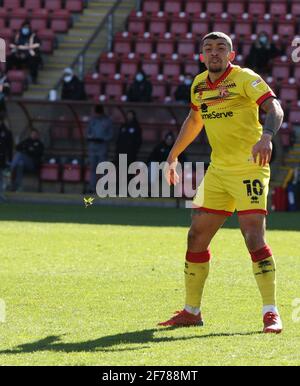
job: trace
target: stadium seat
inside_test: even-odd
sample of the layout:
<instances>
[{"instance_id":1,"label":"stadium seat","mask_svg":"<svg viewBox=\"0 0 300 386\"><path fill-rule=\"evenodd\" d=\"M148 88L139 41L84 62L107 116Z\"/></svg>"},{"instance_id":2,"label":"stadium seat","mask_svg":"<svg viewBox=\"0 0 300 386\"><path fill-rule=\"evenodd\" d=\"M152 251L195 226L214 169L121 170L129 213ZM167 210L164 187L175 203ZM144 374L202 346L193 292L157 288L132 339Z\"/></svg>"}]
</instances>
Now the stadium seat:
<instances>
[{"instance_id":1,"label":"stadium seat","mask_svg":"<svg viewBox=\"0 0 300 386\"><path fill-rule=\"evenodd\" d=\"M249 1L248 9L247 11L249 15L256 16L265 15L266 11L266 2L263 0L258 0L254 1Z\"/></svg>"},{"instance_id":2,"label":"stadium seat","mask_svg":"<svg viewBox=\"0 0 300 386\"><path fill-rule=\"evenodd\" d=\"M297 80L298 84L300 83L300 66L298 65L297 64L294 68L294 75L293 75L296 80Z\"/></svg>"},{"instance_id":3,"label":"stadium seat","mask_svg":"<svg viewBox=\"0 0 300 386\"><path fill-rule=\"evenodd\" d=\"M167 31L167 19L164 17L154 17L152 18L151 18L149 26L149 32L153 34L157 34L161 35L166 33Z\"/></svg>"},{"instance_id":4,"label":"stadium seat","mask_svg":"<svg viewBox=\"0 0 300 386\"><path fill-rule=\"evenodd\" d=\"M277 34L281 37L279 38L286 37L294 37L296 30L296 23L295 19L293 19L288 21L284 19L286 18L282 18L282 20L279 20L277 27Z\"/></svg>"},{"instance_id":5,"label":"stadium seat","mask_svg":"<svg viewBox=\"0 0 300 386\"><path fill-rule=\"evenodd\" d=\"M116 80L112 80L108 82L107 82L105 86L105 95L108 100L112 99L117 100L115 99L120 99L123 94L124 89L123 82L121 81Z\"/></svg>"},{"instance_id":6,"label":"stadium seat","mask_svg":"<svg viewBox=\"0 0 300 386\"><path fill-rule=\"evenodd\" d=\"M133 60L127 59L126 60L122 60L120 67L120 72L122 75L133 76L137 73L138 69L138 64L137 60Z\"/></svg>"},{"instance_id":7,"label":"stadium seat","mask_svg":"<svg viewBox=\"0 0 300 386\"><path fill-rule=\"evenodd\" d=\"M114 47L113 51L117 54L121 54L121 55L130 53L131 51L132 53L132 46L131 35L125 36L124 37L122 33L120 33L116 35L114 42Z\"/></svg>"},{"instance_id":8,"label":"stadium seat","mask_svg":"<svg viewBox=\"0 0 300 386\"><path fill-rule=\"evenodd\" d=\"M300 124L300 109L298 108L296 109L291 109L289 115L289 122L291 123L295 123Z\"/></svg>"},{"instance_id":9,"label":"stadium seat","mask_svg":"<svg viewBox=\"0 0 300 386\"><path fill-rule=\"evenodd\" d=\"M19 30L23 23L27 18L28 14L28 12L27 10L23 8L18 8L20 9L15 9L9 21L9 27L14 30Z\"/></svg>"},{"instance_id":10,"label":"stadium seat","mask_svg":"<svg viewBox=\"0 0 300 386\"><path fill-rule=\"evenodd\" d=\"M49 11L45 9L35 9L34 11L33 9L31 16L30 15L30 20L33 31L35 31L43 29L47 29L49 13Z\"/></svg>"},{"instance_id":11,"label":"stadium seat","mask_svg":"<svg viewBox=\"0 0 300 386\"><path fill-rule=\"evenodd\" d=\"M242 44L241 49L241 53L245 59L249 54L253 43L253 41L251 39L245 39Z\"/></svg>"},{"instance_id":12,"label":"stadium seat","mask_svg":"<svg viewBox=\"0 0 300 386\"><path fill-rule=\"evenodd\" d=\"M99 60L99 73L102 75L112 75L116 74L117 70L117 62L116 58L108 58L106 54L102 54Z\"/></svg>"},{"instance_id":13,"label":"stadium seat","mask_svg":"<svg viewBox=\"0 0 300 386\"><path fill-rule=\"evenodd\" d=\"M176 17L172 17L171 22L170 32L174 35L184 35L188 33L189 27L188 20L185 18Z\"/></svg>"},{"instance_id":14,"label":"stadium seat","mask_svg":"<svg viewBox=\"0 0 300 386\"><path fill-rule=\"evenodd\" d=\"M48 164L42 164L40 170L40 176L39 174L40 181L49 182L58 182L60 179L60 166L57 164L50 164L46 163Z\"/></svg>"},{"instance_id":15,"label":"stadium seat","mask_svg":"<svg viewBox=\"0 0 300 386\"><path fill-rule=\"evenodd\" d=\"M158 82L160 81L153 81L152 83L153 89L152 93L152 97L154 101L160 101L160 102L164 101L164 100L166 96L166 84L164 81Z\"/></svg>"},{"instance_id":16,"label":"stadium seat","mask_svg":"<svg viewBox=\"0 0 300 386\"><path fill-rule=\"evenodd\" d=\"M211 0L213 1L208 1L206 5L206 13L210 15L221 15L223 12L223 1L217 1Z\"/></svg>"},{"instance_id":17,"label":"stadium seat","mask_svg":"<svg viewBox=\"0 0 300 386\"><path fill-rule=\"evenodd\" d=\"M241 36L250 37L252 33L252 22L247 20L245 20L242 18L237 18L237 19L234 25L234 32L236 35L237 36Z\"/></svg>"},{"instance_id":18,"label":"stadium seat","mask_svg":"<svg viewBox=\"0 0 300 386\"><path fill-rule=\"evenodd\" d=\"M101 79L95 79L92 75L88 74L85 78L85 91L88 97L94 98L99 96L101 93Z\"/></svg>"},{"instance_id":19,"label":"stadium seat","mask_svg":"<svg viewBox=\"0 0 300 386\"><path fill-rule=\"evenodd\" d=\"M213 30L216 31L224 32L225 34L230 35L231 31L231 20L229 19L216 18L214 21L213 26Z\"/></svg>"},{"instance_id":20,"label":"stadium seat","mask_svg":"<svg viewBox=\"0 0 300 386\"><path fill-rule=\"evenodd\" d=\"M286 15L287 11L287 3L283 1L279 2L271 2L270 5L269 13L273 16L277 16Z\"/></svg>"},{"instance_id":21,"label":"stadium seat","mask_svg":"<svg viewBox=\"0 0 300 386\"><path fill-rule=\"evenodd\" d=\"M143 11L147 13L156 13L160 11L160 0L145 0L143 4Z\"/></svg>"},{"instance_id":22,"label":"stadium seat","mask_svg":"<svg viewBox=\"0 0 300 386\"><path fill-rule=\"evenodd\" d=\"M74 183L81 182L81 167L80 165L68 164L64 164L62 170L62 182L72 182Z\"/></svg>"},{"instance_id":23,"label":"stadium seat","mask_svg":"<svg viewBox=\"0 0 300 386\"><path fill-rule=\"evenodd\" d=\"M8 10L13 10L17 9L21 7L21 0L3 0L3 7Z\"/></svg>"},{"instance_id":24,"label":"stadium seat","mask_svg":"<svg viewBox=\"0 0 300 386\"><path fill-rule=\"evenodd\" d=\"M4 30L6 23L5 19L1 18L1 15L0 17L0 35L2 38L2 33L1 32L3 28Z\"/></svg>"},{"instance_id":25,"label":"stadium seat","mask_svg":"<svg viewBox=\"0 0 300 386\"><path fill-rule=\"evenodd\" d=\"M298 92L297 85L291 85L285 84L287 85L283 85L280 90L279 97L282 100L286 102L293 102L298 100Z\"/></svg>"},{"instance_id":26,"label":"stadium seat","mask_svg":"<svg viewBox=\"0 0 300 386\"><path fill-rule=\"evenodd\" d=\"M84 1L82 0L67 0L65 3L65 9L66 9L71 12L77 13L81 13L83 11Z\"/></svg>"},{"instance_id":27,"label":"stadium seat","mask_svg":"<svg viewBox=\"0 0 300 386\"><path fill-rule=\"evenodd\" d=\"M295 2L295 0L292 4L291 10L291 14L294 16L300 16L300 4L299 2Z\"/></svg>"},{"instance_id":28,"label":"stadium seat","mask_svg":"<svg viewBox=\"0 0 300 386\"><path fill-rule=\"evenodd\" d=\"M25 75L24 71L16 70L10 70L12 71L8 71L7 76L8 80L10 83L10 92L13 94L21 94L23 93L25 89L26 79L26 73Z\"/></svg>"},{"instance_id":29,"label":"stadium seat","mask_svg":"<svg viewBox=\"0 0 300 386\"><path fill-rule=\"evenodd\" d=\"M165 77L166 78L172 77L176 77L180 76L181 72L181 67L179 62L178 61L170 60L166 60L163 64L163 74Z\"/></svg>"},{"instance_id":30,"label":"stadium seat","mask_svg":"<svg viewBox=\"0 0 300 386\"><path fill-rule=\"evenodd\" d=\"M290 75L290 64L288 63L281 63L277 60L276 59L273 63L272 76L276 79L284 80L288 80Z\"/></svg>"},{"instance_id":31,"label":"stadium seat","mask_svg":"<svg viewBox=\"0 0 300 386\"><path fill-rule=\"evenodd\" d=\"M51 29L55 32L64 33L68 31L70 24L71 19L70 18L70 12L67 10L57 10L53 12L50 17L51 21Z\"/></svg>"},{"instance_id":32,"label":"stadium seat","mask_svg":"<svg viewBox=\"0 0 300 386\"><path fill-rule=\"evenodd\" d=\"M37 33L38 36L41 41L41 51L44 53L49 54L53 53L55 45L55 34L52 30L46 29L41 29L43 30L39 30Z\"/></svg>"},{"instance_id":33,"label":"stadium seat","mask_svg":"<svg viewBox=\"0 0 300 386\"><path fill-rule=\"evenodd\" d=\"M195 75L199 74L200 70L199 69L199 62L194 60L195 61L188 61L184 62L184 73L189 73L195 76Z\"/></svg>"},{"instance_id":34,"label":"stadium seat","mask_svg":"<svg viewBox=\"0 0 300 386\"><path fill-rule=\"evenodd\" d=\"M0 34L1 38L5 40L7 44L6 43L6 47L9 51L9 43L11 43L13 41L14 37L14 32L9 28L1 28Z\"/></svg>"},{"instance_id":35,"label":"stadium seat","mask_svg":"<svg viewBox=\"0 0 300 386\"><path fill-rule=\"evenodd\" d=\"M147 75L153 77L151 78L156 78L159 73L159 68L160 66L159 61L150 59L151 58L146 58L148 59L144 59L142 65L143 70Z\"/></svg>"},{"instance_id":36,"label":"stadium seat","mask_svg":"<svg viewBox=\"0 0 300 386\"><path fill-rule=\"evenodd\" d=\"M44 5L46 9L47 9L51 11L58 11L62 9L62 1L60 0L46 0Z\"/></svg>"},{"instance_id":37,"label":"stadium seat","mask_svg":"<svg viewBox=\"0 0 300 386\"><path fill-rule=\"evenodd\" d=\"M133 14L131 14L128 20L128 30L130 33L139 34L143 34L146 30L146 19L143 17L136 17L134 12Z\"/></svg>"},{"instance_id":38,"label":"stadium seat","mask_svg":"<svg viewBox=\"0 0 300 386\"><path fill-rule=\"evenodd\" d=\"M174 52L174 40L172 39L159 39L156 44L156 53L159 55L172 55Z\"/></svg>"},{"instance_id":39,"label":"stadium seat","mask_svg":"<svg viewBox=\"0 0 300 386\"><path fill-rule=\"evenodd\" d=\"M196 50L195 43L194 39L189 39L183 40L183 39L178 41L177 54L185 56L195 54Z\"/></svg>"},{"instance_id":40,"label":"stadium seat","mask_svg":"<svg viewBox=\"0 0 300 386\"><path fill-rule=\"evenodd\" d=\"M245 11L245 2L236 0L228 0L227 3L227 7L226 11L229 15L236 16L242 15Z\"/></svg>"},{"instance_id":41,"label":"stadium seat","mask_svg":"<svg viewBox=\"0 0 300 386\"><path fill-rule=\"evenodd\" d=\"M273 34L273 23L270 21L266 21L262 19L264 18L260 18L255 27L255 33L258 34L261 32L265 32L269 35L272 36Z\"/></svg>"},{"instance_id":42,"label":"stadium seat","mask_svg":"<svg viewBox=\"0 0 300 386\"><path fill-rule=\"evenodd\" d=\"M192 21L192 27L191 32L196 35L203 36L203 35L208 33L209 31L209 22L207 19L203 19L195 18Z\"/></svg>"},{"instance_id":43,"label":"stadium seat","mask_svg":"<svg viewBox=\"0 0 300 386\"><path fill-rule=\"evenodd\" d=\"M180 0L165 0L164 3L164 12L168 14L169 13L177 13L177 14L181 12L181 7L182 1Z\"/></svg>"},{"instance_id":44,"label":"stadium seat","mask_svg":"<svg viewBox=\"0 0 300 386\"><path fill-rule=\"evenodd\" d=\"M186 2L185 3L185 12L188 14L195 16L196 14L200 14L203 10L203 4L197 0L190 0Z\"/></svg>"},{"instance_id":45,"label":"stadium seat","mask_svg":"<svg viewBox=\"0 0 300 386\"><path fill-rule=\"evenodd\" d=\"M153 41L150 39L137 39L135 43L135 51L137 54L144 55L148 55L152 53L153 51Z\"/></svg>"},{"instance_id":46,"label":"stadium seat","mask_svg":"<svg viewBox=\"0 0 300 386\"><path fill-rule=\"evenodd\" d=\"M24 3L24 8L28 10L37 10L42 8L42 1L40 0L25 0Z\"/></svg>"}]
</instances>

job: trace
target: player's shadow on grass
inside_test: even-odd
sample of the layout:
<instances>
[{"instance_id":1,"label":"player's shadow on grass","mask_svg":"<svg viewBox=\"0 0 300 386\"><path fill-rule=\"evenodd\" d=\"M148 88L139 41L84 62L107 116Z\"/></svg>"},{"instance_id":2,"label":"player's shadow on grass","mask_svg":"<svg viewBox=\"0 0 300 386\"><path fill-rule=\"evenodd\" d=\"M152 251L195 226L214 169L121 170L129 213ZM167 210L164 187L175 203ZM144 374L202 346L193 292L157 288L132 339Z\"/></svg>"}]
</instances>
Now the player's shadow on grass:
<instances>
[{"instance_id":1,"label":"player's shadow on grass","mask_svg":"<svg viewBox=\"0 0 300 386\"><path fill-rule=\"evenodd\" d=\"M229 333L213 333L204 335L196 334L192 336L170 337L155 337L155 332L165 332L175 330L179 330L178 328L170 327L169 328L155 329L149 329L101 337L101 338L93 340L74 343L64 343L62 340L62 336L50 336L34 342L20 345L13 349L0 351L0 354L11 354L30 353L46 351L53 351L70 353L73 352L96 352L101 351L105 352L116 351L133 351L148 348L147 343L160 343L180 341L185 341L195 339L202 339L218 337L226 337L249 336L261 334L261 331ZM139 347L117 347L125 345L142 345Z\"/></svg>"}]
</instances>

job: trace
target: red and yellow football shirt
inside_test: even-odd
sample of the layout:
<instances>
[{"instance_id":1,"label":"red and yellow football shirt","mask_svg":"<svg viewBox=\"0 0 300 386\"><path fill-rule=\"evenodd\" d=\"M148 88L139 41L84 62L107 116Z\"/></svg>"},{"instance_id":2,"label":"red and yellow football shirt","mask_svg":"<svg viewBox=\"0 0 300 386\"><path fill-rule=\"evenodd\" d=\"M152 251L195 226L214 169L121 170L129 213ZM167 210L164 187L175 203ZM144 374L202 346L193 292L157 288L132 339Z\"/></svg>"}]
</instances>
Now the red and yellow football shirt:
<instances>
[{"instance_id":1,"label":"red and yellow football shirt","mask_svg":"<svg viewBox=\"0 0 300 386\"><path fill-rule=\"evenodd\" d=\"M259 120L259 105L271 96L275 97L274 93L261 77L250 69L244 69L235 65L230 64L223 76L213 83L209 80L208 71L203 72L196 77L192 85L191 92L192 109L201 113L209 141L212 148L211 162L214 167L221 169L241 169L245 167L252 167L257 169L258 165L254 163L252 156L252 148L259 141L262 134L262 126Z\"/></svg>"}]
</instances>

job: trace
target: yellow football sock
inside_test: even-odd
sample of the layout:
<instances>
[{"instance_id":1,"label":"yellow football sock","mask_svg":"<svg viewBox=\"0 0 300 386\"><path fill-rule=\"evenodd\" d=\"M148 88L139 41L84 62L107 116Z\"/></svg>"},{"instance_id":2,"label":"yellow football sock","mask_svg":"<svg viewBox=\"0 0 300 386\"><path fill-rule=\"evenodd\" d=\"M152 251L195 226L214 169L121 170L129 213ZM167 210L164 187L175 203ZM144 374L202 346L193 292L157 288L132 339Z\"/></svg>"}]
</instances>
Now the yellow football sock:
<instances>
[{"instance_id":1,"label":"yellow football sock","mask_svg":"<svg viewBox=\"0 0 300 386\"><path fill-rule=\"evenodd\" d=\"M194 253L188 252L186 257L185 270L184 269L185 277L186 299L185 304L191 307L200 308L201 303L203 294L204 286L209 273L210 261L210 251L204 251L206 252Z\"/></svg>"},{"instance_id":2,"label":"yellow football sock","mask_svg":"<svg viewBox=\"0 0 300 386\"><path fill-rule=\"evenodd\" d=\"M276 265L271 251L268 247L265 247L257 252L251 253L253 260L253 272L262 297L263 306L270 305L276 305ZM269 256L264 258L262 257L269 255Z\"/></svg>"}]
</instances>

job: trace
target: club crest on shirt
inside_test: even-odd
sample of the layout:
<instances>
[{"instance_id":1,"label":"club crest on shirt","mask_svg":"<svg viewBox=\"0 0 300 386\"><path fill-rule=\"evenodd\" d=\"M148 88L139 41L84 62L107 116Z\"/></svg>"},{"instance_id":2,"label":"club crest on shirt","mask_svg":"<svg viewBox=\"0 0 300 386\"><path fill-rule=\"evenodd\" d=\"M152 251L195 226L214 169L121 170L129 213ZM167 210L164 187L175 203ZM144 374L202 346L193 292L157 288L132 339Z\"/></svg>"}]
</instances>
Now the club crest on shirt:
<instances>
[{"instance_id":1,"label":"club crest on shirt","mask_svg":"<svg viewBox=\"0 0 300 386\"><path fill-rule=\"evenodd\" d=\"M229 94L230 94L228 90L225 86L221 86L220 88L219 86L219 95L221 98L225 98L229 96Z\"/></svg>"}]
</instances>

